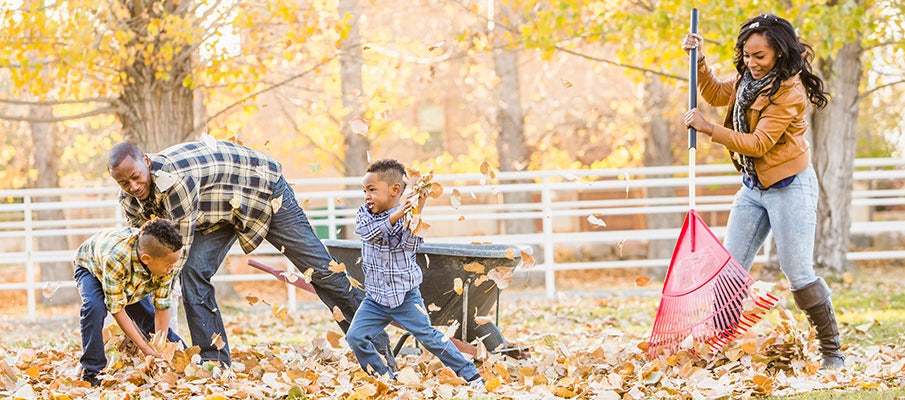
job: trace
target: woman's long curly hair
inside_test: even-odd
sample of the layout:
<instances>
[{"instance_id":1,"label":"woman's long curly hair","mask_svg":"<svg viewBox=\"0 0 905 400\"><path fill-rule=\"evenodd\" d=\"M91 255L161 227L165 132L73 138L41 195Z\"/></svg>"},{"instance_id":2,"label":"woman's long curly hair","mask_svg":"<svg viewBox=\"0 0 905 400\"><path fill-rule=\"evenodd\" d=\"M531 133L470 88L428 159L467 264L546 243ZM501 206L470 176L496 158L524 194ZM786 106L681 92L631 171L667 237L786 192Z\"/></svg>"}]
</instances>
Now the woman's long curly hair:
<instances>
[{"instance_id":1,"label":"woman's long curly hair","mask_svg":"<svg viewBox=\"0 0 905 400\"><path fill-rule=\"evenodd\" d=\"M777 92L782 82L798 73L806 89L809 101L821 110L828 104L828 93L824 91L824 85L822 80L812 72L811 61L815 55L811 46L800 41L793 27L787 20L772 14L763 14L745 21L741 26L735 46L735 54L734 63L737 71L741 75L747 69L743 57L743 46L750 36L756 33L764 35L770 45L776 52L778 57L774 68L777 77L767 93L770 97Z\"/></svg>"}]
</instances>

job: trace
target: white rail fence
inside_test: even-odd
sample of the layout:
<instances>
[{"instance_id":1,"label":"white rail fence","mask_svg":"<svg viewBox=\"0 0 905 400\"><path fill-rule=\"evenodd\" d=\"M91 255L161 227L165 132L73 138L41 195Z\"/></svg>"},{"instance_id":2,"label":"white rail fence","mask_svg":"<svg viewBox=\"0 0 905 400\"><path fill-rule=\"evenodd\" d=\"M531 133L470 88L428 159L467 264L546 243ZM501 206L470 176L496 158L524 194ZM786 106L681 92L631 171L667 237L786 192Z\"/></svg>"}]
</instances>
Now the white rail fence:
<instances>
[{"instance_id":1,"label":"white rail fence","mask_svg":"<svg viewBox=\"0 0 905 400\"><path fill-rule=\"evenodd\" d=\"M544 171L497 173L493 180L479 174L436 175L432 180L444 186L444 196L428 201L422 218L432 226L425 234L426 241L454 243L484 242L529 245L535 249L536 270L544 273L546 294L552 297L556 291L555 271L579 269L667 267L669 258L647 258L646 247L654 240L676 240L684 214L688 211L688 170L681 166L602 170ZM71 280L50 282L40 279L41 263L70 262L78 245L92 233L124 223L115 195L118 189L112 186L88 188L0 190L0 278L0 291L26 291L29 318L35 319L38 293L76 285ZM854 175L852 234L864 237L883 237L884 246L854 246L848 255L849 260L895 259L905 258L905 159L857 159ZM345 189L360 186L360 177L291 180L299 200L322 239L336 239L353 221L362 191ZM717 236L723 236L726 217L740 178L729 164L696 166L696 208ZM274 279L268 274L217 274L215 281L253 281ZM506 221L531 220L535 229L524 233L506 233ZM65 237L68 244L65 248L40 249L41 239L50 237ZM660 229L647 229L647 218L672 218L676 225ZM529 202L505 203L504 193L527 193ZM278 256L280 252L265 242L252 256ZM672 188L674 195L648 198L647 192L654 188ZM461 206L454 208L449 200L454 189L460 193ZM48 212L62 213L62 218L41 220L37 217ZM591 214L606 222L606 228L587 222ZM295 308L295 288L287 286L289 304ZM766 261L770 250L768 246L755 262ZM230 251L231 257L243 254L237 245Z\"/></svg>"}]
</instances>

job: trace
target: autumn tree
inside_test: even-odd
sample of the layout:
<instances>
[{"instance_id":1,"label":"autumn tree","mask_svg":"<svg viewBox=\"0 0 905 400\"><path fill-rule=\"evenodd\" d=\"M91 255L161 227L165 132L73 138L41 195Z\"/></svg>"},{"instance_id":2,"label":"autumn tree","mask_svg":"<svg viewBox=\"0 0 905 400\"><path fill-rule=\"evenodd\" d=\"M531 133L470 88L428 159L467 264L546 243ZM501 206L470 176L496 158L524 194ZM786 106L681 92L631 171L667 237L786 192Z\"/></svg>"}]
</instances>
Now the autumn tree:
<instances>
[{"instance_id":1,"label":"autumn tree","mask_svg":"<svg viewBox=\"0 0 905 400\"><path fill-rule=\"evenodd\" d=\"M745 19L766 12L775 12L790 20L800 30L803 40L814 45L817 57L815 65L832 95L829 107L813 115L813 162L820 181L820 201L815 259L817 266L839 270L845 269L850 232L850 206L858 113L865 97L874 92L874 88L866 87L863 76L870 64L864 61L866 50L873 59L879 54L902 54L902 5L897 2L823 1L786 1L724 4L710 3L697 5L682 0L651 3L618 4L591 0L551 4L543 3L535 8L550 14L522 28L527 43L534 43L547 51L563 51L563 43L580 40L597 40L607 43L632 43L632 46L622 46L616 57L606 61L625 66L627 70L655 70L668 73L686 60L676 43L688 29L688 15L693 5L701 8L701 32L705 38L705 52L719 73L727 75L734 73L729 62L738 27ZM884 87L901 83L895 82L875 81L874 85ZM649 45L638 45L638 38ZM685 80L679 79L674 82L682 85Z\"/></svg>"}]
</instances>

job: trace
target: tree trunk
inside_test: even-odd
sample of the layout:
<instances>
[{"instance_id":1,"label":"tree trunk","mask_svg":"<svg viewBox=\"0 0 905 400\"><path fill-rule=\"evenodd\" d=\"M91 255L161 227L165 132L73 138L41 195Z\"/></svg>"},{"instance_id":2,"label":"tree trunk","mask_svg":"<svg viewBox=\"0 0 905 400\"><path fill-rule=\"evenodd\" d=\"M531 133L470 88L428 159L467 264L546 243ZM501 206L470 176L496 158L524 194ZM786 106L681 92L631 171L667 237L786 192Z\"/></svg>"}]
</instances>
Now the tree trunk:
<instances>
[{"instance_id":1,"label":"tree trunk","mask_svg":"<svg viewBox=\"0 0 905 400\"><path fill-rule=\"evenodd\" d=\"M363 89L362 69L363 61L362 47L359 30L360 15L357 0L339 0L339 13L341 18L347 14L351 16L349 20L351 25L347 38L342 41L340 54L342 102L347 114L342 117L342 131L345 143L344 150L344 176L363 176L370 162L368 154L370 146L367 134L356 133L352 128L351 120L363 118L364 106L362 101ZM354 236L354 225L344 226L338 236L345 238L350 238ZM348 200L344 206L350 209L357 209L362 203L362 199L354 198ZM361 184L346 185L347 190L361 190Z\"/></svg>"},{"instance_id":2,"label":"tree trunk","mask_svg":"<svg viewBox=\"0 0 905 400\"><path fill-rule=\"evenodd\" d=\"M672 151L676 142L672 136L667 118L667 106L669 102L665 95L662 81L658 76L648 75L643 83L644 95L643 103L649 119L644 122L645 138L645 148L643 160L645 166L665 166L672 165L673 161ZM653 214L649 213L645 216L648 229L675 228L680 228L683 222L683 214ZM649 259L670 259L676 243L674 239L665 240L651 240L648 245L647 254ZM672 187L651 187L646 190L647 198L666 198L675 197L677 191ZM648 269L647 273L649 276L666 278L666 267Z\"/></svg>"},{"instance_id":3,"label":"tree trunk","mask_svg":"<svg viewBox=\"0 0 905 400\"><path fill-rule=\"evenodd\" d=\"M190 134L193 130L193 97L192 90L182 85L181 80L162 81L154 79L154 68L144 65L140 60L125 69L130 83L124 86L122 95L118 101L123 111L116 113L123 127L123 140L136 144L144 153L156 153L170 146L191 140ZM185 65L180 67L186 72L190 70L190 65Z\"/></svg>"},{"instance_id":4,"label":"tree trunk","mask_svg":"<svg viewBox=\"0 0 905 400\"><path fill-rule=\"evenodd\" d=\"M174 51L175 56L164 67L147 60L138 51L132 64L123 67L126 83L117 104L123 110L116 113L122 125L124 141L132 142L146 153L158 152L172 145L191 140L194 120L193 97L192 89L183 84L185 78L191 74L193 57L186 54L192 49L181 47ZM141 36L145 35L150 18L158 18L165 14L184 15L190 10L189 3L165 2L161 5L156 2L140 3L129 3L127 5L131 13L130 27ZM158 42L167 40L161 37ZM159 69L167 73L158 73Z\"/></svg>"},{"instance_id":5,"label":"tree trunk","mask_svg":"<svg viewBox=\"0 0 905 400\"><path fill-rule=\"evenodd\" d=\"M362 72L363 58L359 30L360 12L358 8L357 0L339 0L339 12L341 16L348 14L351 15L350 23L351 25L348 36L342 43L339 57L341 65L341 79L342 101L344 106L348 113L344 116L342 130L345 142L345 176L362 176L369 165L368 155L369 143L367 136L353 131L350 121L357 118L363 118L364 106L361 99L363 92ZM350 185L349 189L360 189L360 185Z\"/></svg>"},{"instance_id":6,"label":"tree trunk","mask_svg":"<svg viewBox=\"0 0 905 400\"><path fill-rule=\"evenodd\" d=\"M823 59L819 66L828 89L832 96L827 108L813 114L813 134L814 140L813 161L819 181L819 200L815 252L815 267L819 269L827 268L837 272L844 271L848 266L847 255L850 239L851 217L851 196L853 181L853 169L856 141L856 127L858 115L858 90L862 75L861 55L862 49L858 41L844 45L834 59Z\"/></svg>"},{"instance_id":7,"label":"tree trunk","mask_svg":"<svg viewBox=\"0 0 905 400\"><path fill-rule=\"evenodd\" d=\"M503 48L495 48L492 53L495 73L499 80L496 90L497 104L497 121L499 132L497 140L497 151L500 171L517 171L524 170L528 163L528 153L524 131L524 114L520 101L520 89L517 51ZM539 230L537 221L529 219L515 219L505 221L505 234L535 233ZM520 192L508 192L503 194L504 203L510 204L534 202L528 193ZM501 8L499 21L506 21L510 13L507 5L497 3L497 7Z\"/></svg>"},{"instance_id":8,"label":"tree trunk","mask_svg":"<svg viewBox=\"0 0 905 400\"><path fill-rule=\"evenodd\" d=\"M59 141L56 137L54 126L50 123L30 122L33 158L33 169L38 172L33 187L38 188L58 188L60 184L59 178L60 164L60 148L56 145ZM73 275L73 267L71 262L45 262L40 264L41 282L65 281L71 280ZM47 305L64 305L73 304L80 298L77 291L73 288L61 288L55 292L51 291L45 291L41 301ZM37 251L60 251L69 249L68 236L42 236L37 239ZM35 211L35 221L61 221L65 219L64 211L57 209ZM52 119L52 108L48 106L30 106L29 117L36 119ZM61 200L59 196L38 197L37 202L57 202Z\"/></svg>"}]
</instances>

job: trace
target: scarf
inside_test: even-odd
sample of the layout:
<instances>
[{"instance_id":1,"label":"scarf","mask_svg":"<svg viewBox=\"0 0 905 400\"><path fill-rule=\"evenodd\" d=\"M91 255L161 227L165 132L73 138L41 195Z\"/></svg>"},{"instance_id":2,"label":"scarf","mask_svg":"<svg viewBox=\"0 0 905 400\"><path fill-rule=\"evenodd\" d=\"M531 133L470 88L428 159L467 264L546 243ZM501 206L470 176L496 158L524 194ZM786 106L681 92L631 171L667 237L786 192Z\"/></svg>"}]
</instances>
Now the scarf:
<instances>
[{"instance_id":1,"label":"scarf","mask_svg":"<svg viewBox=\"0 0 905 400\"><path fill-rule=\"evenodd\" d=\"M772 70L762 78L757 80L753 79L750 71L746 69L742 75L737 89L736 98L736 102L732 110L734 130L743 133L751 133L746 116L746 112L757 96L768 84L772 82L776 71ZM736 159L742 167L745 173L753 178L757 178L752 158L741 154L736 153Z\"/></svg>"}]
</instances>

